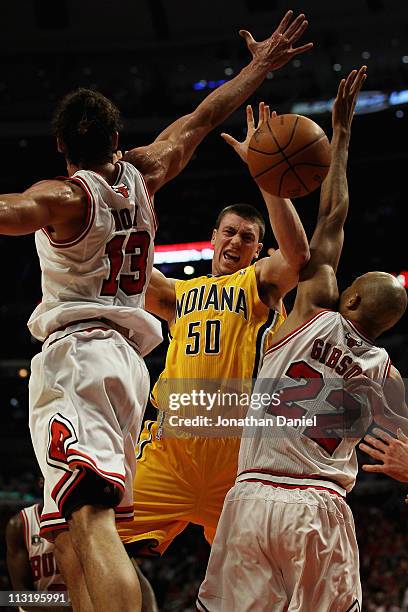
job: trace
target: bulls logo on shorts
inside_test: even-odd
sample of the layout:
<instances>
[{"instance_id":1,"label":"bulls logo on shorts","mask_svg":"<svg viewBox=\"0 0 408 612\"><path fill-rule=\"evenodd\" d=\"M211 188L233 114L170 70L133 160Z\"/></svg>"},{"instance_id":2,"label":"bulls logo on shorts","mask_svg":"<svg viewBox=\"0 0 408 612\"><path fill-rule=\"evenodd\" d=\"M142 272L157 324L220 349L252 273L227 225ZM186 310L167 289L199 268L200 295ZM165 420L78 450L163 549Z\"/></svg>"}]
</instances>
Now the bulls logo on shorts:
<instances>
[{"instance_id":1,"label":"bulls logo on shorts","mask_svg":"<svg viewBox=\"0 0 408 612\"><path fill-rule=\"evenodd\" d=\"M49 432L47 452L47 462L48 464L61 469L67 469L67 453L69 446L78 441L73 425L70 421L59 413L58 413L49 420Z\"/></svg>"}]
</instances>

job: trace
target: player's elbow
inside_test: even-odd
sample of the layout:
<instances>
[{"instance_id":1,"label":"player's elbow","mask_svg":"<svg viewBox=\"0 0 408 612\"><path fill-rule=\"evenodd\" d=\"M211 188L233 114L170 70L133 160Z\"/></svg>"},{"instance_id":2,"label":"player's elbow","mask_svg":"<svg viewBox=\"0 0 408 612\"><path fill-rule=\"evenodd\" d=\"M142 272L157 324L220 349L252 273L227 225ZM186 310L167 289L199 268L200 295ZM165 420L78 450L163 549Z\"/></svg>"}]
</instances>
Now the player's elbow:
<instances>
[{"instance_id":1,"label":"player's elbow","mask_svg":"<svg viewBox=\"0 0 408 612\"><path fill-rule=\"evenodd\" d=\"M305 266L307 265L310 260L311 255L310 252L309 244L307 243L303 245L299 252L297 256L297 260L298 268L301 269Z\"/></svg>"},{"instance_id":2,"label":"player's elbow","mask_svg":"<svg viewBox=\"0 0 408 612\"><path fill-rule=\"evenodd\" d=\"M298 272L307 265L310 259L310 251L308 243L304 244L301 244L293 253L288 259L291 266L294 270Z\"/></svg>"}]
</instances>

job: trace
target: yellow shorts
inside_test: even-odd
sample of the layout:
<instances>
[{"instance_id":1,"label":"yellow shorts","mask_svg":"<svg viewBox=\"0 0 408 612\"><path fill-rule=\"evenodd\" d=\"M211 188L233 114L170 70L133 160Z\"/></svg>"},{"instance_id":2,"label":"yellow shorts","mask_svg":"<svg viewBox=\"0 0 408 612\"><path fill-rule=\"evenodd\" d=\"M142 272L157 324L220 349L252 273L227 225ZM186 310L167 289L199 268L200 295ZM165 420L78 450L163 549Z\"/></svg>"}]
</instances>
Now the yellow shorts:
<instances>
[{"instance_id":1,"label":"yellow shorts","mask_svg":"<svg viewBox=\"0 0 408 612\"><path fill-rule=\"evenodd\" d=\"M234 484L237 472L237 463L240 440L236 438L204 438L200 437L156 439L158 425L156 421L147 421L141 434L137 450L138 458L134 488L134 520L117 525L120 537L125 544L134 544L130 549L133 555L146 556L162 554L176 537L191 522L203 526L206 539L211 544L213 540L226 493Z\"/></svg>"}]
</instances>

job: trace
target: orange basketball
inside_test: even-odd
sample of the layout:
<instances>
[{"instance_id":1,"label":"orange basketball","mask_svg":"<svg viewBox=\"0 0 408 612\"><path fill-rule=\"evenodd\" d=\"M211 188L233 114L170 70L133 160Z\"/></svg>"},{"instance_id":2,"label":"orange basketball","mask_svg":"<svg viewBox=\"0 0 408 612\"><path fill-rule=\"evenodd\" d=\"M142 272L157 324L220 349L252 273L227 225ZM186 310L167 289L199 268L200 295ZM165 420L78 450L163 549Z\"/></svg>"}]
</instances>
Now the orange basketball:
<instances>
[{"instance_id":1,"label":"orange basketball","mask_svg":"<svg viewBox=\"0 0 408 612\"><path fill-rule=\"evenodd\" d=\"M331 155L330 143L325 133L315 122L304 116L293 114L284 114L270 119L255 131L250 141L248 151L248 164L250 172L262 189L273 195L288 198L297 198L312 192L319 187L329 170Z\"/></svg>"}]
</instances>

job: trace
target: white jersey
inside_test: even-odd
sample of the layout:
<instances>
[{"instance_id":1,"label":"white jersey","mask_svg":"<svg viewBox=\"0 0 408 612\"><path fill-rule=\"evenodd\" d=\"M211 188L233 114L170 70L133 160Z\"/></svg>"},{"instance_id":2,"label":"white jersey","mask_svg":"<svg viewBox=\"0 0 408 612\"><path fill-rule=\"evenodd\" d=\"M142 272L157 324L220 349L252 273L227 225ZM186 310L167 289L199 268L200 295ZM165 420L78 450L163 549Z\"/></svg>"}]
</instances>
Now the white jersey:
<instances>
[{"instance_id":1,"label":"white jersey","mask_svg":"<svg viewBox=\"0 0 408 612\"><path fill-rule=\"evenodd\" d=\"M21 510L21 515L24 526L24 540L28 552L31 569L34 588L39 591L67 591L66 586L62 577L58 570L54 554L54 545L39 535L40 531L40 515L39 505L35 504Z\"/></svg>"},{"instance_id":2,"label":"white jersey","mask_svg":"<svg viewBox=\"0 0 408 612\"><path fill-rule=\"evenodd\" d=\"M131 163L120 161L118 165L118 175L114 184L110 186L101 175L89 170L79 170L69 180L81 186L88 195L88 212L86 226L80 235L69 240L60 241L54 240L48 229L44 228L36 232L35 239L42 272L42 301L31 316L28 325L33 336L42 341L54 331L77 321L102 318L110 320L127 329L142 355L148 354L161 340L161 330L159 322L144 310L145 293L151 276L154 250L153 242L156 229L155 213L142 176Z\"/></svg>"},{"instance_id":3,"label":"white jersey","mask_svg":"<svg viewBox=\"0 0 408 612\"><path fill-rule=\"evenodd\" d=\"M260 409L252 404L248 413L240 449L237 481L249 480L272 481L283 486L304 485L320 486L318 480L333 482L333 490L343 495L354 487L358 466L354 447L364 434L372 419L369 409L347 392L347 381L356 376L364 375L382 385L389 372L390 360L386 351L374 345L350 322L337 312L325 310L320 312L269 349L265 356L253 393L268 393L270 399Z\"/></svg>"}]
</instances>

